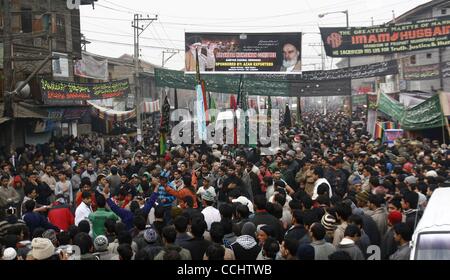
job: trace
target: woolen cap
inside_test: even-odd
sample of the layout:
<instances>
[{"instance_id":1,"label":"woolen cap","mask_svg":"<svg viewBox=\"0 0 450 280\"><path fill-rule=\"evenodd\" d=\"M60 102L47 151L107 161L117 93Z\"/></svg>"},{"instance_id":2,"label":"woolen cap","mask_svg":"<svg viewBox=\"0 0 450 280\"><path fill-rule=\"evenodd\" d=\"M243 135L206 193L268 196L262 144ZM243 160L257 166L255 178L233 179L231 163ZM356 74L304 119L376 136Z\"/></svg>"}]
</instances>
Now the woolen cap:
<instances>
[{"instance_id":1,"label":"woolen cap","mask_svg":"<svg viewBox=\"0 0 450 280\"><path fill-rule=\"evenodd\" d=\"M402 222L402 217L403 219L401 212L397 211L393 211L389 213L388 217L388 221L393 225L397 224Z\"/></svg>"},{"instance_id":2,"label":"woolen cap","mask_svg":"<svg viewBox=\"0 0 450 280\"><path fill-rule=\"evenodd\" d=\"M326 231L334 231L336 228L337 227L336 222L336 218L329 214L325 214L322 218L321 220L321 224L325 227Z\"/></svg>"},{"instance_id":3,"label":"woolen cap","mask_svg":"<svg viewBox=\"0 0 450 280\"><path fill-rule=\"evenodd\" d=\"M369 199L369 192L365 191L363 191L357 194L356 195L356 200L364 203L367 203Z\"/></svg>"},{"instance_id":4,"label":"woolen cap","mask_svg":"<svg viewBox=\"0 0 450 280\"><path fill-rule=\"evenodd\" d=\"M32 247L32 257L37 260L44 260L49 258L53 255L55 251L55 247L54 246L50 240L46 238L34 238L31 245Z\"/></svg>"}]
</instances>

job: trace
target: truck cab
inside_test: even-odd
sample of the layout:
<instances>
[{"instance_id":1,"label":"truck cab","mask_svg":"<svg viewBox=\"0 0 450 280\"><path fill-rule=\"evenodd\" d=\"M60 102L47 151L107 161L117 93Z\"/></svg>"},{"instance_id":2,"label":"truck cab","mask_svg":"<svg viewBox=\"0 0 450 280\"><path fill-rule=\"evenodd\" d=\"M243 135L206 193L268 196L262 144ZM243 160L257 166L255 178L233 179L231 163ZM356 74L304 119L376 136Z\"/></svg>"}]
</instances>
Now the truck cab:
<instances>
[{"instance_id":1,"label":"truck cab","mask_svg":"<svg viewBox=\"0 0 450 280\"><path fill-rule=\"evenodd\" d=\"M410 260L450 260L450 211L449 207L450 201L450 188L438 188L433 193L429 201L424 213L413 234L411 244L411 251Z\"/></svg>"}]
</instances>

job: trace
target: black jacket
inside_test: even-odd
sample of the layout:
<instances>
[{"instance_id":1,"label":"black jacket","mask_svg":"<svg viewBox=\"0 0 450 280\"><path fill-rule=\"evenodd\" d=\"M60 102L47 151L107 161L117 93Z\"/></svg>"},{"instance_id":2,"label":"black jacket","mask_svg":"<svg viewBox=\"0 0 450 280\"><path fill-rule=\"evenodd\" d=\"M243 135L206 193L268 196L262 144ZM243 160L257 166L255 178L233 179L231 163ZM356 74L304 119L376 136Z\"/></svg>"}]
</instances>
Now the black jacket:
<instances>
[{"instance_id":1,"label":"black jacket","mask_svg":"<svg viewBox=\"0 0 450 280\"><path fill-rule=\"evenodd\" d=\"M49 198L53 193L53 192L49 186L45 183L41 182L36 186L32 185L34 184L28 183L27 182L27 187L35 187L38 196L36 199L36 203L40 205L49 205L50 203Z\"/></svg>"},{"instance_id":2,"label":"black jacket","mask_svg":"<svg viewBox=\"0 0 450 280\"><path fill-rule=\"evenodd\" d=\"M251 172L249 174L251 181L251 188L253 196L254 198L254 196L263 194L263 192L262 192L259 178L255 173Z\"/></svg>"},{"instance_id":3,"label":"black jacket","mask_svg":"<svg viewBox=\"0 0 450 280\"><path fill-rule=\"evenodd\" d=\"M149 244L138 251L135 257L136 260L153 260L156 255L164 248L159 245L160 244L154 243L153 244Z\"/></svg>"},{"instance_id":4,"label":"black jacket","mask_svg":"<svg viewBox=\"0 0 450 280\"><path fill-rule=\"evenodd\" d=\"M393 228L389 228L383 237L381 244L381 259L384 260L388 260L390 255L392 255L397 249L397 245L394 238L394 232Z\"/></svg>"},{"instance_id":5,"label":"black jacket","mask_svg":"<svg viewBox=\"0 0 450 280\"><path fill-rule=\"evenodd\" d=\"M249 218L245 218L238 221L233 221L233 232L237 235L235 236L240 236L241 234L242 228L244 224L250 221L250 219Z\"/></svg>"},{"instance_id":6,"label":"black jacket","mask_svg":"<svg viewBox=\"0 0 450 280\"><path fill-rule=\"evenodd\" d=\"M261 251L261 247L257 245L249 249L245 249L238 243L236 242L231 245L231 249L233 250L235 257L236 260L256 260L257 257Z\"/></svg>"},{"instance_id":7,"label":"black jacket","mask_svg":"<svg viewBox=\"0 0 450 280\"><path fill-rule=\"evenodd\" d=\"M308 233L303 225L295 225L288 229L288 230L285 235L285 238L295 239L295 240L299 241Z\"/></svg>"},{"instance_id":8,"label":"black jacket","mask_svg":"<svg viewBox=\"0 0 450 280\"><path fill-rule=\"evenodd\" d=\"M224 181L222 189L223 194L219 195L219 200L228 202L229 200L229 194L232 189L229 189L229 185L232 183L236 184L236 189L239 189L241 195L242 195L250 199L249 197L250 195L245 188L245 186L244 182L240 178L236 176L231 176L233 177L229 177ZM220 200L223 199L225 200Z\"/></svg>"},{"instance_id":9,"label":"black jacket","mask_svg":"<svg viewBox=\"0 0 450 280\"><path fill-rule=\"evenodd\" d=\"M203 257L207 249L207 248L213 243L207 240L206 241L203 237L197 238L199 237L195 237L190 240L181 242L180 241L179 245L184 248L190 251L192 259L193 260L203 260Z\"/></svg>"},{"instance_id":10,"label":"black jacket","mask_svg":"<svg viewBox=\"0 0 450 280\"><path fill-rule=\"evenodd\" d=\"M379 232L378 228L374 220L369 216L365 215L361 215L361 216L363 220L363 229L364 231L368 236L372 245L377 245L378 247L381 243L381 236Z\"/></svg>"},{"instance_id":11,"label":"black jacket","mask_svg":"<svg viewBox=\"0 0 450 280\"><path fill-rule=\"evenodd\" d=\"M256 227L259 225L263 225L263 224L271 226L274 230L276 235L276 239L280 241L281 239L282 241L283 233L283 229L280 221L275 217L267 212L256 212L254 216L250 221L254 223Z\"/></svg>"},{"instance_id":12,"label":"black jacket","mask_svg":"<svg viewBox=\"0 0 450 280\"><path fill-rule=\"evenodd\" d=\"M418 224L423 214L423 212L424 211L408 209L410 210L405 211L406 220L406 224L414 231Z\"/></svg>"},{"instance_id":13,"label":"black jacket","mask_svg":"<svg viewBox=\"0 0 450 280\"><path fill-rule=\"evenodd\" d=\"M187 216L188 214L190 218L194 217L197 213L198 214L202 212L198 210L200 209L190 208L186 208L182 210L183 213L187 213Z\"/></svg>"}]
</instances>

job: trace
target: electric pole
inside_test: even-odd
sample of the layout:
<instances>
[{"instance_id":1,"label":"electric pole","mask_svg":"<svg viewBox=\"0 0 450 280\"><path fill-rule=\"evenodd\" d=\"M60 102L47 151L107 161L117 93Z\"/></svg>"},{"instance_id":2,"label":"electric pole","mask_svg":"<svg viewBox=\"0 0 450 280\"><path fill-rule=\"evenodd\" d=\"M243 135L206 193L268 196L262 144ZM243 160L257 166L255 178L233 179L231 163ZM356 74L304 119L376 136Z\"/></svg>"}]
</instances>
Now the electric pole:
<instances>
[{"instance_id":1,"label":"electric pole","mask_svg":"<svg viewBox=\"0 0 450 280\"><path fill-rule=\"evenodd\" d=\"M141 111L142 95L140 92L140 85L139 76L140 66L139 59L140 57L139 40L140 35L148 28L153 21L157 20L157 15L152 18L147 15L147 17L143 17L142 15L138 14L134 14L134 19L132 23L132 26L134 30L134 61L135 71L134 75L135 93L136 116L137 122L137 138L138 142L142 142L142 128ZM140 25L141 21L147 24Z\"/></svg>"},{"instance_id":2,"label":"electric pole","mask_svg":"<svg viewBox=\"0 0 450 280\"><path fill-rule=\"evenodd\" d=\"M162 67L164 68L166 62L167 62L174 56L179 53L179 50L173 49L167 49L162 51ZM170 56L166 58L165 57L166 54L170 54Z\"/></svg>"},{"instance_id":3,"label":"electric pole","mask_svg":"<svg viewBox=\"0 0 450 280\"><path fill-rule=\"evenodd\" d=\"M11 118L10 126L10 130L8 134L11 138L6 140L10 143L10 148L13 149L15 148L14 133L14 118L12 110L13 102L13 96L7 94L11 91L12 79L12 41L11 18L11 0L3 0L3 22L4 20L3 35L3 88L4 115Z\"/></svg>"}]
</instances>

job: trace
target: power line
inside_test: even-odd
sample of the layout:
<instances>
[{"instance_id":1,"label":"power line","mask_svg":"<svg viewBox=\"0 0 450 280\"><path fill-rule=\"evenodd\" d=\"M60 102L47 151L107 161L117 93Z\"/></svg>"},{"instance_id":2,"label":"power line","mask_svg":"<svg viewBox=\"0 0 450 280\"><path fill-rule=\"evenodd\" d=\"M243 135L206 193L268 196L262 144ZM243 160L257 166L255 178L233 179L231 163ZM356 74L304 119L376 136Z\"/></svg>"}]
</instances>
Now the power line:
<instances>
[{"instance_id":1,"label":"power line","mask_svg":"<svg viewBox=\"0 0 450 280\"><path fill-rule=\"evenodd\" d=\"M160 24L165 35L169 40L174 47L175 47L175 43L170 39L170 37L166 31L165 27L164 26L160 20L159 23ZM180 39L179 41L181 41Z\"/></svg>"},{"instance_id":2,"label":"power line","mask_svg":"<svg viewBox=\"0 0 450 280\"><path fill-rule=\"evenodd\" d=\"M130 11L127 11L113 8L111 7L105 6L101 4L98 4L97 2L96 6L97 6L111 10L123 13L130 14L134 14Z\"/></svg>"},{"instance_id":3,"label":"power line","mask_svg":"<svg viewBox=\"0 0 450 280\"><path fill-rule=\"evenodd\" d=\"M167 45L161 40L159 35L155 27L155 25L152 25L152 27L156 36L157 40L163 45L167 48Z\"/></svg>"},{"instance_id":4,"label":"power line","mask_svg":"<svg viewBox=\"0 0 450 280\"><path fill-rule=\"evenodd\" d=\"M219 18L215 17L211 18L205 17L193 17L175 16L167 14L159 14L159 16L164 16L169 18L173 18L195 20L220 20L229 21L244 20L239 22L258 20L266 20L270 18L276 18L290 16L305 14L311 13L308 11L300 10L302 11L298 11L280 14L274 15L270 15L254 17L234 18ZM97 4L98 6L117 11L129 13L134 13L138 11L125 6L120 5L114 2L107 0L103 0L103 1L113 5L122 9L116 9L99 4ZM342 6L347 6L351 3L355 3L359 0L349 0L338 3L319 7L318 6L317 10L324 8L336 8ZM141 11L139 12L146 13L145 11Z\"/></svg>"},{"instance_id":5,"label":"power line","mask_svg":"<svg viewBox=\"0 0 450 280\"><path fill-rule=\"evenodd\" d=\"M87 38L88 41L97 42L103 43L120 45L127 46L133 46L133 44L131 43L126 43L114 41L103 40L97 39L93 39ZM162 46L148 45L140 45L140 47L158 49L167 49L167 48ZM320 57L315 56L311 56L307 55L309 56L301 56L304 58L312 59L319 58L320 60ZM175 50L184 51L184 49L178 48L172 48Z\"/></svg>"},{"instance_id":6,"label":"power line","mask_svg":"<svg viewBox=\"0 0 450 280\"><path fill-rule=\"evenodd\" d=\"M250 17L242 18L221 18L213 17L215 18L195 17L171 16L171 15L164 14L160 14L160 16L165 16L170 18L189 19L210 20L228 20L232 21L237 20L249 20L249 21L257 19L261 19L265 20L269 18L275 18L279 17L297 15L310 13L310 12L302 10L303 11L299 11L267 16ZM349 1L344 1L337 4L332 5L334 4L319 7L317 8L318 10L324 8L335 8L341 6L345 6L349 4L347 3L354 3L359 1L357 0L351 0Z\"/></svg>"},{"instance_id":7,"label":"power line","mask_svg":"<svg viewBox=\"0 0 450 280\"><path fill-rule=\"evenodd\" d=\"M169 50L167 51L163 51L162 55L162 59L163 63L162 62L162 67L164 67L165 61L165 52L169 52L167 53L172 55L167 59L167 61L175 55L177 55L182 59L183 57L180 53L180 51ZM159 23L160 24L165 35L175 49L176 47L175 42L171 40L170 37L166 31L165 27L164 26L160 20ZM183 42L184 44L184 41Z\"/></svg>"},{"instance_id":8,"label":"power line","mask_svg":"<svg viewBox=\"0 0 450 280\"><path fill-rule=\"evenodd\" d=\"M94 39L86 39L93 42L96 42L110 44L126 46L133 46L133 44L131 43L126 43L113 41ZM168 48L165 47L152 45L140 45L140 47L147 48L156 49L160 49L164 50ZM311 59L321 59L321 58L317 56L307 55L306 56L302 56L302 58ZM183 51L184 51L184 49L174 48L174 50Z\"/></svg>"},{"instance_id":9,"label":"power line","mask_svg":"<svg viewBox=\"0 0 450 280\"><path fill-rule=\"evenodd\" d=\"M137 10L133 10L128 7L123 6L115 3L111 1L105 0L102 1L113 5L120 8L124 9L125 11L129 11L133 13L138 13L138 11Z\"/></svg>"},{"instance_id":10,"label":"power line","mask_svg":"<svg viewBox=\"0 0 450 280\"><path fill-rule=\"evenodd\" d=\"M89 30L84 29L83 31L98 34L102 34L114 36L123 37L131 37L134 35L129 34L125 34L113 33L97 31ZM173 41L184 42L182 43L186 42L184 40L166 39L160 39L148 37L139 37L142 39L153 40L170 41L173 43ZM175 47L175 44L174 45Z\"/></svg>"},{"instance_id":11,"label":"power line","mask_svg":"<svg viewBox=\"0 0 450 280\"><path fill-rule=\"evenodd\" d=\"M208 25L197 23L192 23L170 22L163 22L167 25L182 26L205 27L233 28L250 28L261 29L270 28L293 27L303 27L301 26L316 27L318 24L310 24L308 20L308 22L302 22L290 24L280 25L258 25L246 26L238 25L240 26L228 25L214 25L206 24ZM81 18L87 18L101 20L106 20L128 22L130 20L114 18L99 17L95 17L85 16ZM367 20L353 21L355 23L371 23L370 19ZM336 25L341 24L340 22L330 22L325 25ZM384 20L383 18L379 20ZM385 20L391 20L390 19Z\"/></svg>"}]
</instances>

